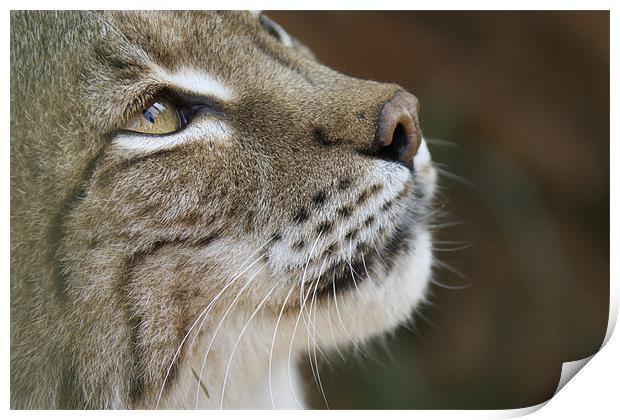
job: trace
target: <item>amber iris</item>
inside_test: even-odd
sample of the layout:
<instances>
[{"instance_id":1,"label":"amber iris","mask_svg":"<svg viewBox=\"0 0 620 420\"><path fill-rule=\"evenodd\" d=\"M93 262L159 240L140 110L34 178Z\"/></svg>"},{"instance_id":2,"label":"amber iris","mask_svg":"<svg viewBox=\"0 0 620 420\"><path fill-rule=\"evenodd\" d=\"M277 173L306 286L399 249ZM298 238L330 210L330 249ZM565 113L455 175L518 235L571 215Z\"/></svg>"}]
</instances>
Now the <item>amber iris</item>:
<instances>
[{"instance_id":1,"label":"amber iris","mask_svg":"<svg viewBox=\"0 0 620 420\"><path fill-rule=\"evenodd\" d=\"M157 98L150 103L144 110L133 115L123 129L130 131L148 134L166 134L174 132L181 128L180 119L176 107L170 102L163 98Z\"/></svg>"}]
</instances>

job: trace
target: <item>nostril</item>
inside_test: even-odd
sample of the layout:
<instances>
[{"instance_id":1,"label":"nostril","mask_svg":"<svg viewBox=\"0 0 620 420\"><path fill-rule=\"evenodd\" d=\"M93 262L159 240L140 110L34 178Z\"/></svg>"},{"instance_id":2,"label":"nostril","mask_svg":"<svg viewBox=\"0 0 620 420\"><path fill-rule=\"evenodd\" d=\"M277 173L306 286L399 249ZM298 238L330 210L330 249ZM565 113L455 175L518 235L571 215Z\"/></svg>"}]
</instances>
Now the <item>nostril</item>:
<instances>
[{"instance_id":1,"label":"nostril","mask_svg":"<svg viewBox=\"0 0 620 420\"><path fill-rule=\"evenodd\" d=\"M408 135L406 130L403 124L399 123L396 127L392 136L392 141L390 146L391 146L393 150L396 154L397 159L399 159L408 147Z\"/></svg>"},{"instance_id":2,"label":"nostril","mask_svg":"<svg viewBox=\"0 0 620 420\"><path fill-rule=\"evenodd\" d=\"M417 99L412 95L403 91L399 91L387 102L383 105L379 118L374 147L376 157L385 160L399 162L411 169L413 168L413 158L416 153L421 141L421 133L418 120L418 110Z\"/></svg>"},{"instance_id":3,"label":"nostril","mask_svg":"<svg viewBox=\"0 0 620 420\"><path fill-rule=\"evenodd\" d=\"M384 141L377 153L379 157L385 160L398 162L402 153L407 147L408 140L406 131L403 125L399 123L396 126L392 134L391 139Z\"/></svg>"}]
</instances>

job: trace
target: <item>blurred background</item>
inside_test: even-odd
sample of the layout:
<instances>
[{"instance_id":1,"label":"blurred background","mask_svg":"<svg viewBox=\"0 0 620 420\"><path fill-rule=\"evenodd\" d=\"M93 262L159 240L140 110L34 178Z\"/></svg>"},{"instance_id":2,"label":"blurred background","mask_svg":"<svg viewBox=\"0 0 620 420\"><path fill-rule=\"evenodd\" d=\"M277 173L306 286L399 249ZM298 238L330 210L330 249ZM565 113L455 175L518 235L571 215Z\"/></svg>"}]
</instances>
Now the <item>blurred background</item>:
<instances>
[{"instance_id":1,"label":"blurred background","mask_svg":"<svg viewBox=\"0 0 620 420\"><path fill-rule=\"evenodd\" d=\"M394 336L367 349L368 358L350 351L343 362L337 354L320 363L320 373L330 409L493 409L525 407L545 401L554 394L560 375L562 362L585 358L600 349L607 325L609 297L609 12L280 12L265 13L309 46L323 63L351 76L399 84L420 98L422 127L426 137L434 139L429 147L441 170L441 192L437 203L446 211L436 237L435 255L440 260L431 292L431 303L420 310L411 329L399 328ZM326 408L309 369L306 365L307 398L314 408Z\"/></svg>"}]
</instances>

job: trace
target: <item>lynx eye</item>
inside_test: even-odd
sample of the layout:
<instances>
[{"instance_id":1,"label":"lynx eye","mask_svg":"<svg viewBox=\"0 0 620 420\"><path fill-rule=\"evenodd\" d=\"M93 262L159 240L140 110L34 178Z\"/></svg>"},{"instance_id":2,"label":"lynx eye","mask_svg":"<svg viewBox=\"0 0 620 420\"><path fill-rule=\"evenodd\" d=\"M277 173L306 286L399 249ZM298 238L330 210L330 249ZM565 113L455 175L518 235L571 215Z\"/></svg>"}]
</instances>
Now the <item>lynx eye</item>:
<instances>
[{"instance_id":1,"label":"lynx eye","mask_svg":"<svg viewBox=\"0 0 620 420\"><path fill-rule=\"evenodd\" d=\"M163 98L156 98L143 110L133 115L123 129L129 131L148 134L167 134L175 132L182 128L183 118L176 106L169 101Z\"/></svg>"}]
</instances>

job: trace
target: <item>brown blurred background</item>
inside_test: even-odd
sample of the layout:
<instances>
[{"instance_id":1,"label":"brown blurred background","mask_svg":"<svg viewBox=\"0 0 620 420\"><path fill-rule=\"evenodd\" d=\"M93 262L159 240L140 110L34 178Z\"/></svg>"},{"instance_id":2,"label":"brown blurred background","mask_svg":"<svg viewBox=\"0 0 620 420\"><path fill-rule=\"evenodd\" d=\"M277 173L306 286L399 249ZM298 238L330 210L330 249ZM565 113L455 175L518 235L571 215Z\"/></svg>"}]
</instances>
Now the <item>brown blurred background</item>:
<instances>
[{"instance_id":1,"label":"brown blurred background","mask_svg":"<svg viewBox=\"0 0 620 420\"><path fill-rule=\"evenodd\" d=\"M370 359L350 351L344 363L336 353L319 367L330 408L376 408L460 409L515 408L537 404L552 396L559 379L562 362L583 358L599 350L608 323L609 285L609 12L266 12L292 34L308 45L322 63L352 76L397 83L418 96L422 105L422 126L426 137L440 139L429 145L435 161L443 168L439 204L447 210L442 222L452 222L437 231L436 255L443 264L436 269L436 280L449 287L432 286L432 304L421 309L411 330L400 328L393 337L369 349ZM314 408L326 408L307 367L307 396Z\"/></svg>"}]
</instances>

